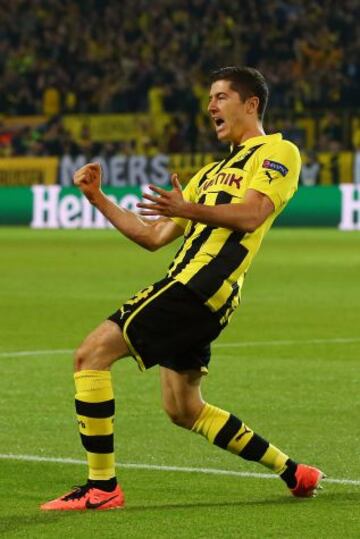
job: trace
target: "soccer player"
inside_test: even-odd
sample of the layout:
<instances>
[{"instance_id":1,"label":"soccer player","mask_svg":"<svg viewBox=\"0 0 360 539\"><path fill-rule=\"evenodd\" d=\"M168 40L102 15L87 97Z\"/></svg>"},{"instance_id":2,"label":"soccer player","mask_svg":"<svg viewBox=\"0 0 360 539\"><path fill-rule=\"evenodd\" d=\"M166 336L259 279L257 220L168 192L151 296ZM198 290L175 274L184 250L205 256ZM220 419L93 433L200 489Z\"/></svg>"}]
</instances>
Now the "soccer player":
<instances>
[{"instance_id":1,"label":"soccer player","mask_svg":"<svg viewBox=\"0 0 360 539\"><path fill-rule=\"evenodd\" d=\"M202 376L207 373L210 356L210 344L228 323L239 302L244 278L270 226L296 191L300 170L300 155L295 145L283 139L281 134L266 135L261 125L268 98L268 87L262 75L255 69L244 67L225 67L213 73L208 110L218 138L231 144L231 150L225 159L206 165L190 181L183 192L176 174L172 176L173 189L169 192L152 185L153 194L145 195L146 201L139 204L143 216L161 216L156 220L150 220L118 207L101 191L101 171L98 164L87 164L75 173L74 182L93 205L124 235L152 252L183 235L183 241L164 279L142 290L122 306L87 337L76 352L75 364L76 410L82 443L86 451L89 471L87 483L56 499L42 505L42 510L102 510L124 506L124 495L116 480L113 425L115 407L110 368L114 362L126 356L133 356L142 371L159 364L164 409L175 424L204 437L210 442L247 460L258 462L279 475L294 496L310 497L314 495L323 476L319 469L298 463L260 436L236 416L203 400L200 389Z\"/></svg>"}]
</instances>

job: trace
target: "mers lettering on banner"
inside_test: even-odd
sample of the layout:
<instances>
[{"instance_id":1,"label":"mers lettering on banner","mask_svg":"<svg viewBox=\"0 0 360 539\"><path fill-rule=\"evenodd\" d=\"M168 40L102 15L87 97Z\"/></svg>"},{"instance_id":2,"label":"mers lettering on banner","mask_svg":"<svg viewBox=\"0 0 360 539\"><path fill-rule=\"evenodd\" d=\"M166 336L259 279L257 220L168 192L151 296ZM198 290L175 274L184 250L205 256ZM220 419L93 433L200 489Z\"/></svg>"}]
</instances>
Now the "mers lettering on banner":
<instances>
[{"instance_id":1,"label":"mers lettering on banner","mask_svg":"<svg viewBox=\"0 0 360 539\"><path fill-rule=\"evenodd\" d=\"M165 186L169 183L169 157L163 154L159 154L152 157L148 157L141 155L131 155L131 156L120 154L107 159L99 156L92 158L91 161L100 163L103 171L103 184L112 187L139 186L154 183ZM75 157L66 155L61 158L59 179L61 186L71 186L74 172L85 164L88 161L84 155L79 155Z\"/></svg>"},{"instance_id":2,"label":"mers lettering on banner","mask_svg":"<svg viewBox=\"0 0 360 539\"><path fill-rule=\"evenodd\" d=\"M103 184L112 187L139 186L152 183L164 186L168 185L171 172L177 172L184 184L198 171L205 165L223 158L223 154L203 153L188 154L184 153L166 155L160 154L153 156L120 154L106 159L102 155L91 157L90 162L99 161L103 170ZM351 182L354 177L356 182L360 182L360 158L355 152L319 152L313 156L310 167L308 154L302 154L304 164L301 179L303 185L335 185ZM71 186L74 172L85 164L89 159L83 155L72 156L66 154L60 159L59 182L62 186Z\"/></svg>"}]
</instances>

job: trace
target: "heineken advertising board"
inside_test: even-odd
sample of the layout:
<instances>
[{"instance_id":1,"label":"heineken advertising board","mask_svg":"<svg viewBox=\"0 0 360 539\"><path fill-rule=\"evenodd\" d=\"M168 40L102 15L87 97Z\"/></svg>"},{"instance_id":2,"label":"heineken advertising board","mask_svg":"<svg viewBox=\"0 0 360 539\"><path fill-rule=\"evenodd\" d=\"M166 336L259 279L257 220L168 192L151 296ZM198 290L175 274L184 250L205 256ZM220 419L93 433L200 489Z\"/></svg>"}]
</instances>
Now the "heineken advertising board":
<instances>
[{"instance_id":1,"label":"heineken advertising board","mask_svg":"<svg viewBox=\"0 0 360 539\"><path fill-rule=\"evenodd\" d=\"M38 185L31 187L6 187L0 188L0 225L25 225L35 228L74 228L98 229L112 227L103 216L89 204L76 187L69 187ZM342 230L360 230L360 186L353 184L343 184L338 186L327 186L301 187L275 223L278 226L313 226L336 227ZM105 188L103 189L114 202L122 207L133 211L137 211L136 204L142 199L142 193L147 190L147 186L139 187Z\"/></svg>"}]
</instances>

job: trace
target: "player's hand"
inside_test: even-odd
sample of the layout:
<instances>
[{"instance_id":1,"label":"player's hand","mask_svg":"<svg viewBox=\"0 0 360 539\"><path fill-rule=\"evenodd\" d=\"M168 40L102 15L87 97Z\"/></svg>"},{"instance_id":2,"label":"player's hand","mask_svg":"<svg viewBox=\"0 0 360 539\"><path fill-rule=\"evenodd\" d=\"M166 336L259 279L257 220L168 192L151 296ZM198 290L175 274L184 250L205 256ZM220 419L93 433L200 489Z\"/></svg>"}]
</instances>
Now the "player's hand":
<instances>
[{"instance_id":1,"label":"player's hand","mask_svg":"<svg viewBox=\"0 0 360 539\"><path fill-rule=\"evenodd\" d=\"M90 203L94 203L97 195L101 192L101 178L102 174L101 167L99 163L90 163L85 165L75 172L73 179L74 183L82 192L86 196Z\"/></svg>"},{"instance_id":2,"label":"player's hand","mask_svg":"<svg viewBox=\"0 0 360 539\"><path fill-rule=\"evenodd\" d=\"M177 174L172 174L171 181L173 188L171 192L150 184L149 188L157 195L153 195L144 193L143 198L149 201L149 203L143 202L137 204L137 207L141 208L140 214L144 216L155 216L178 217L183 217L183 211L187 204L183 197L180 183Z\"/></svg>"}]
</instances>

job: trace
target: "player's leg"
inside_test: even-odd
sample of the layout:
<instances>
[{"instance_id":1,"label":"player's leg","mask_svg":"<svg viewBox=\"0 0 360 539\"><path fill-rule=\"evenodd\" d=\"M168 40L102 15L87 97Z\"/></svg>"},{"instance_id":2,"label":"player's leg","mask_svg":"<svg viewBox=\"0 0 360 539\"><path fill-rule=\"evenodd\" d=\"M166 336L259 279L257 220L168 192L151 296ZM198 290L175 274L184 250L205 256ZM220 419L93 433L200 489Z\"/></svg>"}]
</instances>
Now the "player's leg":
<instances>
[{"instance_id":1,"label":"player's leg","mask_svg":"<svg viewBox=\"0 0 360 539\"><path fill-rule=\"evenodd\" d=\"M202 377L200 370L190 370L179 372L173 370L165 367L160 367L160 377L162 396L163 408L173 423L184 428L191 430L195 422L200 415L205 403L202 398L200 386Z\"/></svg>"},{"instance_id":2,"label":"player's leg","mask_svg":"<svg viewBox=\"0 0 360 539\"><path fill-rule=\"evenodd\" d=\"M105 509L123 506L124 500L123 495L117 483L115 471L114 436L114 421L115 405L110 368L113 362L130 354L119 326L108 319L87 336L75 354L75 372L74 376L76 392L75 398L76 412L82 444L86 452L89 472L87 484L63 497L57 499L43 505L41 509L50 510Z\"/></svg>"},{"instance_id":3,"label":"player's leg","mask_svg":"<svg viewBox=\"0 0 360 539\"><path fill-rule=\"evenodd\" d=\"M76 392L75 401L77 418L82 444L87 453L89 472L89 481L106 490L112 490L116 486L115 471L114 436L114 424L115 404L110 367L114 361L129 355L128 348L118 325L107 319L91 333L86 338L75 353L75 372L74 376Z\"/></svg>"},{"instance_id":4,"label":"player's leg","mask_svg":"<svg viewBox=\"0 0 360 539\"><path fill-rule=\"evenodd\" d=\"M279 475L296 496L312 496L323 475L318 469L298 464L279 449L271 444L256 433L239 419L230 413L203 401L200 387L202 375L199 371L193 370L178 372L161 366L161 381L164 409L175 424L191 430L203 436L210 442L247 460L259 462L272 471Z\"/></svg>"},{"instance_id":5,"label":"player's leg","mask_svg":"<svg viewBox=\"0 0 360 539\"><path fill-rule=\"evenodd\" d=\"M74 359L74 371L89 370L109 370L113 362L119 359L130 355L127 344L118 325L110 320L105 320L93 331L85 338L76 351Z\"/></svg>"}]
</instances>

